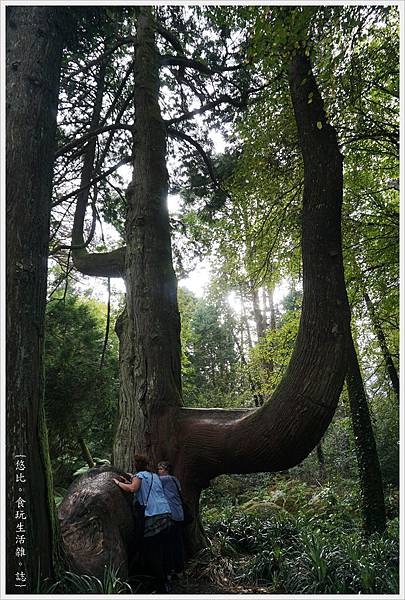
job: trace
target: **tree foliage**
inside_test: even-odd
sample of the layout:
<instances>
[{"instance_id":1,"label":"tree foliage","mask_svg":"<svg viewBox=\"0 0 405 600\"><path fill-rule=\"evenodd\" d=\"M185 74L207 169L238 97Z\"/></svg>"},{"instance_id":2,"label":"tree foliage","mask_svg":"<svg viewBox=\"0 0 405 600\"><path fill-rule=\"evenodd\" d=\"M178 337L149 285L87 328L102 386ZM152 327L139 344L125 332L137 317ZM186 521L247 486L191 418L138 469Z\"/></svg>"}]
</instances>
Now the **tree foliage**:
<instances>
[{"instance_id":1,"label":"tree foliage","mask_svg":"<svg viewBox=\"0 0 405 600\"><path fill-rule=\"evenodd\" d=\"M81 453L79 438L83 438L94 458L109 458L117 409L118 383L118 348L116 337L111 335L102 369L100 364L105 332L105 308L93 301L81 299L75 294L70 294L63 298L57 298L48 304L46 319L47 334L46 341L46 381L45 404L50 433L50 451L56 475L56 483L64 487L75 469L85 461Z\"/></svg>"}]
</instances>

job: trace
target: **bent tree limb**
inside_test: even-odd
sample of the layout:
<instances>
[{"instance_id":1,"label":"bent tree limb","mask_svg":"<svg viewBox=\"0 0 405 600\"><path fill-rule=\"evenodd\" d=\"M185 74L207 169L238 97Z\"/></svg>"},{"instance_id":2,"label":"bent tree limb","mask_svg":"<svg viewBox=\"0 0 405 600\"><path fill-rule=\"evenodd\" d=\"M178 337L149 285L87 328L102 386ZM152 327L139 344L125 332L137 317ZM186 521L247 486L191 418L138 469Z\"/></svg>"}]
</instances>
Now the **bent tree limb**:
<instances>
[{"instance_id":1,"label":"bent tree limb","mask_svg":"<svg viewBox=\"0 0 405 600\"><path fill-rule=\"evenodd\" d=\"M342 174L342 158L338 147L336 133L327 122L322 100L308 59L302 51L292 58L288 72L291 95L304 163L304 189L301 236L304 289L301 321L294 351L286 373L271 399L262 407L241 417L230 411L224 411L220 421L216 411L194 411L182 408L179 429L179 446L176 462L179 466L179 475L186 483L191 473L198 471L200 480L193 482L191 492L198 496L198 485L206 485L211 478L221 473L237 473L286 469L302 461L320 441L334 414L347 369L347 351L350 316L344 279L340 226L343 183Z\"/></svg>"},{"instance_id":2,"label":"bent tree limb","mask_svg":"<svg viewBox=\"0 0 405 600\"><path fill-rule=\"evenodd\" d=\"M80 188L78 192L72 235L72 256L75 267L84 274L94 276L121 277L124 270L125 249L121 248L107 253L89 253L87 248L92 236L85 242L83 233L84 223L93 178L96 143L96 137L92 136L88 141L85 149ZM106 69L106 63L102 61L98 77L96 96L89 132L96 131L99 125L104 91L104 84ZM91 230L94 234L94 226Z\"/></svg>"}]
</instances>

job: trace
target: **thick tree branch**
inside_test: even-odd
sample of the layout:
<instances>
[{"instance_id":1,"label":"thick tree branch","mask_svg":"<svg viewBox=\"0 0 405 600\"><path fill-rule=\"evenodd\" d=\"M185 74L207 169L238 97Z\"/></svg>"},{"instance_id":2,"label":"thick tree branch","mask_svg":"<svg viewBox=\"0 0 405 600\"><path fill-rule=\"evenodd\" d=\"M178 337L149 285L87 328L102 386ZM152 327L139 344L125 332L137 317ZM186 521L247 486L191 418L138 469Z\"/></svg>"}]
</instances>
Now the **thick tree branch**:
<instances>
[{"instance_id":1,"label":"thick tree branch","mask_svg":"<svg viewBox=\"0 0 405 600\"><path fill-rule=\"evenodd\" d=\"M53 204L53 206L57 206L68 199L74 197L79 193L89 188L96 183L104 179L114 172L122 166L129 163L133 160L132 156L127 156L121 160L110 168L100 174L99 176L95 177L78 188L58 198Z\"/></svg>"},{"instance_id":2,"label":"thick tree branch","mask_svg":"<svg viewBox=\"0 0 405 600\"><path fill-rule=\"evenodd\" d=\"M181 55L184 55L184 50L182 45L176 36L170 31L165 28L162 24L158 23L156 25L156 31L170 43L174 49L178 51Z\"/></svg>"},{"instance_id":3,"label":"thick tree branch","mask_svg":"<svg viewBox=\"0 0 405 600\"><path fill-rule=\"evenodd\" d=\"M120 123L114 123L116 124L107 125L93 129L91 129L85 134L79 138L73 140L67 144L57 150L55 154L55 158L58 158L74 148L83 145L86 141L99 135L106 132L111 131L126 130L132 133L133 131L133 127L134 126ZM129 99L127 103L129 105Z\"/></svg>"},{"instance_id":4,"label":"thick tree branch","mask_svg":"<svg viewBox=\"0 0 405 600\"><path fill-rule=\"evenodd\" d=\"M169 127L167 130L168 135L172 136L185 141L195 147L203 159L207 167L210 176L217 190L221 188L215 174L212 163L209 157L205 151L199 143L195 140L186 134Z\"/></svg>"},{"instance_id":5,"label":"thick tree branch","mask_svg":"<svg viewBox=\"0 0 405 600\"><path fill-rule=\"evenodd\" d=\"M217 66L213 69L201 61L195 59L191 59L184 56L180 56L160 55L160 66L178 66L187 68L191 68L200 72L207 75L212 75L220 73L228 72L237 70L245 66L241 64L229 66Z\"/></svg>"},{"instance_id":6,"label":"thick tree branch","mask_svg":"<svg viewBox=\"0 0 405 600\"><path fill-rule=\"evenodd\" d=\"M168 126L190 119L197 115L202 114L224 103L230 104L238 108L242 108L246 105L241 98L237 99L230 96L226 94L223 94L217 98L203 105L198 109L192 110L172 119L164 121Z\"/></svg>"},{"instance_id":7,"label":"thick tree branch","mask_svg":"<svg viewBox=\"0 0 405 600\"><path fill-rule=\"evenodd\" d=\"M82 273L89 276L102 277L119 278L124 276L125 268L125 256L126 248L124 247L117 248L119 249L104 253L87 253L82 250L76 251L76 256L74 260L75 268Z\"/></svg>"}]
</instances>

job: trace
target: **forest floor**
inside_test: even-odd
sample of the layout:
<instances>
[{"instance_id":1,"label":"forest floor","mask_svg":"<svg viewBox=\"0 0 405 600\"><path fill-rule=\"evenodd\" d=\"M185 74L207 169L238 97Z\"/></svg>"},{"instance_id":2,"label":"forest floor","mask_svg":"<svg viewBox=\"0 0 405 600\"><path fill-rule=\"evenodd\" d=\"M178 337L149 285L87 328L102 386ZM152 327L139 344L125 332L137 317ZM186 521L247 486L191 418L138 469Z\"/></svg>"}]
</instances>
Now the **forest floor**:
<instances>
[{"instance_id":1,"label":"forest floor","mask_svg":"<svg viewBox=\"0 0 405 600\"><path fill-rule=\"evenodd\" d=\"M184 575L180 580L173 581L172 594L193 595L199 595L203 594L211 596L211 595L235 593L234 590L215 584L204 578L194 579L196 578L191 579L188 575Z\"/></svg>"},{"instance_id":2,"label":"forest floor","mask_svg":"<svg viewBox=\"0 0 405 600\"><path fill-rule=\"evenodd\" d=\"M181 575L172 581L172 594L192 595L200 595L204 594L209 597L220 594L269 594L269 589L263 587L248 585L241 585L241 582L237 581L233 575L231 565L228 561L218 560L203 560L190 561Z\"/></svg>"},{"instance_id":3,"label":"forest floor","mask_svg":"<svg viewBox=\"0 0 405 600\"><path fill-rule=\"evenodd\" d=\"M222 594L268 594L269 590L265 588L254 587L243 587L227 579L221 584L217 582L214 582L205 577L196 578L187 574L187 571L182 577L175 581L173 581L172 594L193 595L200 595L204 594L207 596Z\"/></svg>"}]
</instances>

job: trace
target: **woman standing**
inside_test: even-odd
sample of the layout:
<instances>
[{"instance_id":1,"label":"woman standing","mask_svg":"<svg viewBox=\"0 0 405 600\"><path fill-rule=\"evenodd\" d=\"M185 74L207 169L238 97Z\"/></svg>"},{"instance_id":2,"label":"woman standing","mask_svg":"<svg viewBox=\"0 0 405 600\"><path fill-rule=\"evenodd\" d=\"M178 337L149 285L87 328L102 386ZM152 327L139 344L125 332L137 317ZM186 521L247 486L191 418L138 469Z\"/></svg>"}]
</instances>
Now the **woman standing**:
<instances>
[{"instance_id":1,"label":"woman standing","mask_svg":"<svg viewBox=\"0 0 405 600\"><path fill-rule=\"evenodd\" d=\"M144 560L145 568L155 581L155 588L158 593L170 593L170 585L168 577L171 565L169 545L170 541L169 534L171 523L171 512L169 504L164 494L160 478L149 469L148 460L146 456L139 454L135 454L134 459L136 474L132 475L130 483L125 483L117 479L113 480L120 488L127 492L133 492L136 500L145 507L145 525L143 543L141 550L141 554Z\"/></svg>"},{"instance_id":2,"label":"woman standing","mask_svg":"<svg viewBox=\"0 0 405 600\"><path fill-rule=\"evenodd\" d=\"M185 559L184 540L184 516L182 504L181 489L180 483L176 477L172 475L172 469L171 464L165 461L158 462L157 470L162 484L164 493L168 501L172 516L172 526L170 531L172 554L172 563L174 572L178 574L183 571Z\"/></svg>"}]
</instances>

